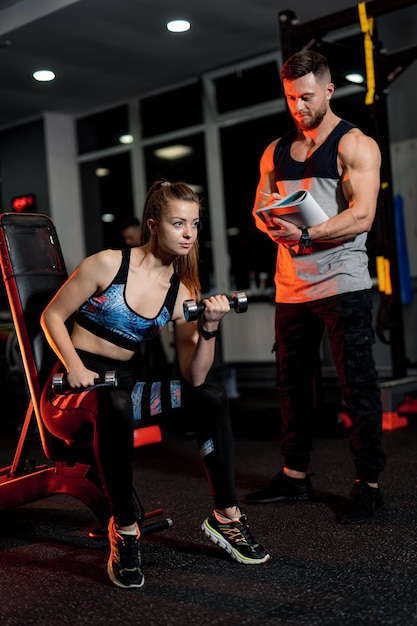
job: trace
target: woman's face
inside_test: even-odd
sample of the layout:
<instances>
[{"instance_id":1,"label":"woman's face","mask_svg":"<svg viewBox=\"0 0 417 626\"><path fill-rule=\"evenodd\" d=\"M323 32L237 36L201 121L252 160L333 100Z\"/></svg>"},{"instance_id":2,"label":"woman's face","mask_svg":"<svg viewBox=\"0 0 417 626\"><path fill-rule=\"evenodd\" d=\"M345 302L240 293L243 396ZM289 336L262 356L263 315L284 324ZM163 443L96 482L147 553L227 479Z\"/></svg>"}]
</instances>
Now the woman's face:
<instances>
[{"instance_id":1,"label":"woman's face","mask_svg":"<svg viewBox=\"0 0 417 626\"><path fill-rule=\"evenodd\" d=\"M159 224L152 223L158 238L158 246L160 250L176 256L184 256L188 254L197 239L199 228L199 203L176 200L170 202L163 214Z\"/></svg>"}]
</instances>

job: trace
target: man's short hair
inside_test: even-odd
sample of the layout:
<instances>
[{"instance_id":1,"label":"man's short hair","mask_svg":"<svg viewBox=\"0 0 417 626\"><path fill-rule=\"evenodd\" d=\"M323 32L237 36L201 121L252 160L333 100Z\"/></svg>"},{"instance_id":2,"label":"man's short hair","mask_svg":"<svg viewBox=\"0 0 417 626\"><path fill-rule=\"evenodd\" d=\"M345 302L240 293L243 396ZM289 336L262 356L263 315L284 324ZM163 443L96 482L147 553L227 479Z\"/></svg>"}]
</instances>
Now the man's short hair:
<instances>
[{"instance_id":1,"label":"man's short hair","mask_svg":"<svg viewBox=\"0 0 417 626\"><path fill-rule=\"evenodd\" d=\"M133 216L132 216L128 218L127 218L123 221L121 225L121 229L122 231L130 227L135 226L140 226L140 221L137 217Z\"/></svg>"},{"instance_id":2,"label":"man's short hair","mask_svg":"<svg viewBox=\"0 0 417 626\"><path fill-rule=\"evenodd\" d=\"M304 76L312 72L317 79L326 78L329 82L331 79L327 58L318 52L311 50L301 50L288 58L281 68L281 79L293 80Z\"/></svg>"}]
</instances>

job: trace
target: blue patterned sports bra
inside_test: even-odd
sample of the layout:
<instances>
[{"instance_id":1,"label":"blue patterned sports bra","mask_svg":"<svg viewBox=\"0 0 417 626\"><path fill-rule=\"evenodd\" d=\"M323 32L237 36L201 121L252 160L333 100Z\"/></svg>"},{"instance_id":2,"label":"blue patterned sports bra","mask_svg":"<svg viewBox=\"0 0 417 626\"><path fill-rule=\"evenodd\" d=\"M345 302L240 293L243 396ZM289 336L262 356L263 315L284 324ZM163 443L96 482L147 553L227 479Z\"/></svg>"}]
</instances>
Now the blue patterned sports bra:
<instances>
[{"instance_id":1,"label":"blue patterned sports bra","mask_svg":"<svg viewBox=\"0 0 417 626\"><path fill-rule=\"evenodd\" d=\"M125 292L130 260L131 249L122 249L122 262L117 274L110 285L99 295L91 297L81 305L76 317L76 321L79 325L98 336L120 347L134 351L138 349L138 344L143 341L150 340L159 333L164 325L171 319L180 283L178 275L174 272L171 278L171 283L164 302L158 315L151 319L140 316L130 308L126 301Z\"/></svg>"}]
</instances>

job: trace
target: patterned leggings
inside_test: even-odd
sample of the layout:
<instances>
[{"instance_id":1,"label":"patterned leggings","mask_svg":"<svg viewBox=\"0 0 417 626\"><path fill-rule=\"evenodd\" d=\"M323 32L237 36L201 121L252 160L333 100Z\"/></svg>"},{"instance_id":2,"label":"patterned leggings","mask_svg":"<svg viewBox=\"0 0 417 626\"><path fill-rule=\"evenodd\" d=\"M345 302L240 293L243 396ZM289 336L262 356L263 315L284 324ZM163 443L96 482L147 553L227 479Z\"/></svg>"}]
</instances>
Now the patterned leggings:
<instances>
[{"instance_id":1,"label":"patterned leggings","mask_svg":"<svg viewBox=\"0 0 417 626\"><path fill-rule=\"evenodd\" d=\"M196 440L216 508L222 509L238 505L235 484L233 438L230 421L228 398L223 388L206 383L198 387L192 387L182 380L150 383L135 382L133 372L128 363L105 358L82 351L78 351L86 367L98 372L101 377L106 371L115 371L118 383L116 387L105 385L96 387L92 392L97 394L99 409L95 418L94 437L94 451L101 479L107 495L112 513L119 525L131 525L137 518L132 491L133 473L133 429L145 425L157 423L172 431L186 418L187 424L196 434Z\"/></svg>"}]
</instances>

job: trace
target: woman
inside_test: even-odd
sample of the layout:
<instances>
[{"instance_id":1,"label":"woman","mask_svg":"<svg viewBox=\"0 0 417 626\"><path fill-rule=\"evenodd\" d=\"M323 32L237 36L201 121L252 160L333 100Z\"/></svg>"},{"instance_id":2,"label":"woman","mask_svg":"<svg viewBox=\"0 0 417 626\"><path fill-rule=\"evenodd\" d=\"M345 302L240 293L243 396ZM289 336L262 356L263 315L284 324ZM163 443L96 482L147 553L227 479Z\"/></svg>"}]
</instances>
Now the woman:
<instances>
[{"instance_id":1,"label":"woman","mask_svg":"<svg viewBox=\"0 0 417 626\"><path fill-rule=\"evenodd\" d=\"M172 400L195 417L194 429L200 453L213 495L215 509L202 525L202 531L240 563L250 564L265 563L270 557L266 550L255 541L239 508L234 481L233 443L228 410L228 400L223 389L204 383L213 362L220 320L231 310L225 295L212 296L204 300L205 307L198 322L185 322L182 303L189 298L197 300L201 294L198 273L198 235L201 209L198 196L185 184L159 181L152 185L146 199L142 223L141 246L131 249L102 251L87 258L77 268L44 311L41 323L47 338L66 371L67 385L75 391L94 385L95 380L109 370L116 371L118 386L100 386L90 393L97 393L99 410L94 419L94 449L102 483L110 505L109 535L111 550L107 568L110 579L115 585L126 588L140 587L144 584L139 545L140 532L132 491L133 469L133 427L138 411L135 401L135 416L133 411L132 390L136 391L133 358L141 342L152 339L168 321L173 320L175 344L182 385ZM86 430L84 413L81 419L45 418L46 425L56 436L73 441ZM67 323L75 313L75 320L71 334L67 331ZM160 401L162 408L168 405L163 386ZM44 394L44 402L52 403L53 399ZM173 393L167 384L166 396ZM157 416L163 419L163 411Z\"/></svg>"}]
</instances>

